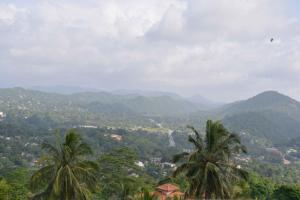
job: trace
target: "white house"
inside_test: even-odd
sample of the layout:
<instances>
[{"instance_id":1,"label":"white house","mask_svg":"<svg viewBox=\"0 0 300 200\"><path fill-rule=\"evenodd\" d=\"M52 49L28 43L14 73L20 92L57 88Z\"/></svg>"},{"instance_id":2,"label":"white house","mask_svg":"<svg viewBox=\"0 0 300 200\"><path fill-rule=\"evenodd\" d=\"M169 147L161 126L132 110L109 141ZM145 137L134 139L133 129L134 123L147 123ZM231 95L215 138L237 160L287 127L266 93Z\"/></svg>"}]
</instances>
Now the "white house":
<instances>
[{"instance_id":1,"label":"white house","mask_svg":"<svg viewBox=\"0 0 300 200\"><path fill-rule=\"evenodd\" d=\"M140 161L136 161L135 164L140 167L143 168L145 167L144 163Z\"/></svg>"},{"instance_id":2,"label":"white house","mask_svg":"<svg viewBox=\"0 0 300 200\"><path fill-rule=\"evenodd\" d=\"M6 114L4 112L0 112L0 120L6 117Z\"/></svg>"}]
</instances>

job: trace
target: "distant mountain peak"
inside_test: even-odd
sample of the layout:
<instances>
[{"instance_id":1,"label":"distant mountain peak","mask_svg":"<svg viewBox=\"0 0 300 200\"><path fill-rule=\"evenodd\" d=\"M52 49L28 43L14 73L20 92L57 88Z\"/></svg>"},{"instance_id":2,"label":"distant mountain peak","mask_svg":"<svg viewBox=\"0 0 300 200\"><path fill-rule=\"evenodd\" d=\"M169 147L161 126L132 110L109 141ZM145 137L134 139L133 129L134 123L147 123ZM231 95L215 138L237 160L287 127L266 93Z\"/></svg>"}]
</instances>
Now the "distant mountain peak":
<instances>
[{"instance_id":1,"label":"distant mountain peak","mask_svg":"<svg viewBox=\"0 0 300 200\"><path fill-rule=\"evenodd\" d=\"M299 136L300 118L300 103L292 98L286 95L282 94L277 91L266 91L257 95L246 100L241 101L228 105L224 107L221 113L224 118L223 119L224 123L230 127L235 131L248 130L254 135L266 137L272 141L280 142L288 138Z\"/></svg>"},{"instance_id":2,"label":"distant mountain peak","mask_svg":"<svg viewBox=\"0 0 300 200\"><path fill-rule=\"evenodd\" d=\"M255 96L255 97L260 96L265 96L263 95L269 96L273 96L274 94L274 96L278 95L282 96L286 96L287 95L282 94L275 90L267 90L269 91L265 91L260 93Z\"/></svg>"},{"instance_id":3,"label":"distant mountain peak","mask_svg":"<svg viewBox=\"0 0 300 200\"><path fill-rule=\"evenodd\" d=\"M300 114L300 103L294 99L290 97L280 93L276 91L266 91L257 95L246 100L240 101L230 104L227 105L223 107L222 111L224 115L229 114L234 114L243 112L256 111L260 112L262 111L269 110L282 112L290 114L294 113L298 113L292 115L299 116Z\"/></svg>"},{"instance_id":4,"label":"distant mountain peak","mask_svg":"<svg viewBox=\"0 0 300 200\"><path fill-rule=\"evenodd\" d=\"M247 100L246 101L246 102L253 101L264 103L272 104L275 103L280 103L278 102L285 103L292 103L290 102L296 103L297 101L286 95L282 94L277 91L269 90L271 91L266 91L259 94Z\"/></svg>"}]
</instances>

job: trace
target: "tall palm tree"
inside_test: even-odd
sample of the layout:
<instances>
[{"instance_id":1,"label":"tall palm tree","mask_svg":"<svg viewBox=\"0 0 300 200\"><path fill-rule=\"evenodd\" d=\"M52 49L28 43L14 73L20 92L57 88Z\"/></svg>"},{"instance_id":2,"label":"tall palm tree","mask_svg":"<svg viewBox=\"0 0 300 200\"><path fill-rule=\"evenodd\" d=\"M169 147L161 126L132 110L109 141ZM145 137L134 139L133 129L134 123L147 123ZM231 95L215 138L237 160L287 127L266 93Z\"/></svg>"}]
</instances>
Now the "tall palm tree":
<instances>
[{"instance_id":1,"label":"tall palm tree","mask_svg":"<svg viewBox=\"0 0 300 200\"><path fill-rule=\"evenodd\" d=\"M242 145L239 136L229 132L219 121L215 122L208 120L206 124L206 131L203 138L196 129L190 126L188 128L194 132L194 136L189 136L188 141L194 145L194 150L190 153L184 152L174 156L174 162L179 162L180 164L178 168L174 172L173 176L177 176L180 174L184 174L189 184L186 194L187 196L199 199L201 198L210 199L214 198L219 199L226 199L230 198L233 184L237 179L248 179L248 173L235 165L232 160L233 155L242 152L246 153L246 147Z\"/></svg>"},{"instance_id":2,"label":"tall palm tree","mask_svg":"<svg viewBox=\"0 0 300 200\"><path fill-rule=\"evenodd\" d=\"M48 154L42 158L42 168L35 172L32 176L30 181L30 185L33 192L39 192L32 197L32 200L90 200L91 191L95 189L97 184L96 174L98 169L96 162L86 160L86 156L91 155L92 151L89 145L83 142L81 136L73 130L69 130L65 136L65 140L63 143L59 141L54 145L47 143L42 143L42 149L46 150Z\"/></svg>"}]
</instances>

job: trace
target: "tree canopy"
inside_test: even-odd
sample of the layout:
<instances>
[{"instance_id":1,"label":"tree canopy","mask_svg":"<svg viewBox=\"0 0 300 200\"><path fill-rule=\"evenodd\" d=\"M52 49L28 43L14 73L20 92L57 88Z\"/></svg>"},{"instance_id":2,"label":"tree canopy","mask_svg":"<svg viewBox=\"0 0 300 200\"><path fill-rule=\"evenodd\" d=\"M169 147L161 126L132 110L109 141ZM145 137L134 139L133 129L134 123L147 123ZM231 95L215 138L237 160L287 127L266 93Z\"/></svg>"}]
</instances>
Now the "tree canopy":
<instances>
[{"instance_id":1,"label":"tree canopy","mask_svg":"<svg viewBox=\"0 0 300 200\"><path fill-rule=\"evenodd\" d=\"M48 143L43 143L42 148L48 153L41 158L41 168L33 174L30 181L30 185L33 192L37 192L32 198L32 200L47 200L51 199L70 200L78 199L79 200L86 200L90 199L92 191L96 189L97 183L96 175L98 167L97 163L86 159L86 156L92 155L92 151L89 145L83 142L81 137L75 130L71 130L66 133L64 141L62 143L58 137L57 144L53 145Z\"/></svg>"},{"instance_id":2,"label":"tree canopy","mask_svg":"<svg viewBox=\"0 0 300 200\"><path fill-rule=\"evenodd\" d=\"M208 120L206 124L206 131L204 137L193 127L188 127L193 131L194 136L190 135L188 140L194 145L194 150L190 153L184 152L175 156L174 157L174 162L178 162L180 164L174 173L175 177L183 173L189 183L189 186L186 195L194 198L202 198L204 195L206 199L216 198L221 199L230 198L232 190L233 183L240 178L244 179L248 179L248 173L237 166L233 163L232 158L235 153L246 152L246 148L241 143L239 136L229 132L219 121L215 122Z\"/></svg>"}]
</instances>

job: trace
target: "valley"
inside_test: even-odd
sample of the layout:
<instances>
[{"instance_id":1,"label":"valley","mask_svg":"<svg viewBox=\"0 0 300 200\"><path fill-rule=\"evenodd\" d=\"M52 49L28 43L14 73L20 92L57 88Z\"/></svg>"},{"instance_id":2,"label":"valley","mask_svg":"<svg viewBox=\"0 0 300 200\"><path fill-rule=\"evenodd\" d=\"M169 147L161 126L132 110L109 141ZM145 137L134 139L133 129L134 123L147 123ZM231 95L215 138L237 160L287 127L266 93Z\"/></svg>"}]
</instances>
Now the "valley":
<instances>
[{"instance_id":1,"label":"valley","mask_svg":"<svg viewBox=\"0 0 300 200\"><path fill-rule=\"evenodd\" d=\"M141 162L150 164L152 159L159 166L154 173L156 178L167 176L171 171L162 163L172 163L172 156L176 153L183 151L191 151L191 147L186 138L190 133L186 126L192 125L204 133L204 122L208 119L220 120L232 131L237 132L249 150L247 156L238 158L237 162L251 169L255 169L259 166L270 167L268 176L278 182L299 183L297 177L300 173L300 146L298 142L300 137L300 103L289 97L273 91L262 93L247 100L240 101L214 108L209 108L178 96L167 95L161 96L143 96L136 94L115 94L104 92L90 93L61 94L36 91L19 88L0 89L0 138L1 142L0 173L4 174L11 169L22 167L38 167L38 159L42 153L39 151L40 145L43 141L53 141L57 130L64 131L71 128L76 128L95 149L95 154L101 154L118 147L130 147L137 152ZM261 174L266 175L266 170L256 170Z\"/></svg>"}]
</instances>

